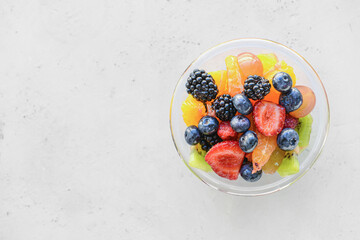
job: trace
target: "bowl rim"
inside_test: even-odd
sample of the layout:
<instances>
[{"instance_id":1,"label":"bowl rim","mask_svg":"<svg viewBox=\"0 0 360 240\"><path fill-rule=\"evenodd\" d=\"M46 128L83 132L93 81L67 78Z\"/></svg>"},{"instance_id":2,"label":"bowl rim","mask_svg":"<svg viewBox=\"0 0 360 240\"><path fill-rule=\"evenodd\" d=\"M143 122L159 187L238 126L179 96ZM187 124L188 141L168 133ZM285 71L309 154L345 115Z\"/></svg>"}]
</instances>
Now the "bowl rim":
<instances>
[{"instance_id":1,"label":"bowl rim","mask_svg":"<svg viewBox=\"0 0 360 240\"><path fill-rule=\"evenodd\" d=\"M184 70L176 84L175 88L173 92L170 104L170 113L169 122L172 139L177 152L180 157L189 170L199 179L208 186L214 189L231 195L238 196L253 197L258 196L262 196L277 192L286 188L296 182L304 176L313 166L320 156L324 148L328 136L330 125L330 109L329 102L326 90L320 77L316 71L312 66L304 57L294 50L287 46L281 43L272 40L261 38L238 38L234 39L220 43L210 48L203 52L194 60L190 63L188 67ZM242 193L231 191L226 191L216 186L205 181L195 173L192 169L188 164L182 155L176 143L171 122L173 102L175 93L185 72L199 59L204 55L216 48L220 47L229 43L243 40L249 40L269 42L278 45L285 48L289 51L292 52L306 62L311 69L312 69L320 83L325 95L326 101L327 113L328 111L326 130L325 134L324 139L317 154L314 159L308 167L296 178L292 181L284 185L273 190L257 193Z\"/></svg>"}]
</instances>

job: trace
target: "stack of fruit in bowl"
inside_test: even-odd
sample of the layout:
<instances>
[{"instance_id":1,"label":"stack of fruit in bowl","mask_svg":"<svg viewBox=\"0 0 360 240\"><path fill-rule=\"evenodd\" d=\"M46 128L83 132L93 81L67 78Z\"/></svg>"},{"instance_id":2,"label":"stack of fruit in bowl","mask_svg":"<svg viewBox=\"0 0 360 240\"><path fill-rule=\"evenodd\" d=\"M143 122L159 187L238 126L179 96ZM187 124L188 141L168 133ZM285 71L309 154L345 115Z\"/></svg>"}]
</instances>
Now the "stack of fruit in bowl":
<instances>
[{"instance_id":1,"label":"stack of fruit in bowl","mask_svg":"<svg viewBox=\"0 0 360 240\"><path fill-rule=\"evenodd\" d=\"M299 173L299 165L298 156L309 144L313 119L310 113L314 108L316 101L315 93L308 87L296 85L296 78L293 68L284 61L279 61L276 55L272 53L256 55L249 53L242 53L237 56L229 56L225 58L226 69L208 73L204 70L194 69L188 78L186 84L188 96L182 104L183 119L187 127L185 131L185 140L191 147L190 166L208 172L213 171L221 177L231 180L237 180L239 175L245 180L251 182L258 181L263 174L278 174L283 177Z\"/></svg>"}]
</instances>

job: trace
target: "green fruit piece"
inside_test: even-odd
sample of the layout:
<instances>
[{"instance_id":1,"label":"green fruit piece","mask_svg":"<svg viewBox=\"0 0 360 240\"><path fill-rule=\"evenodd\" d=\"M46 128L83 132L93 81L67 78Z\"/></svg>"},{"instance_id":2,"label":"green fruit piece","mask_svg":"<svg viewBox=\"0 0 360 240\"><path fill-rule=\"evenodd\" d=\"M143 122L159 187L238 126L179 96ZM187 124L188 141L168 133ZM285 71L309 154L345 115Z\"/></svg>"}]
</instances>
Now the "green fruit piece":
<instances>
[{"instance_id":1,"label":"green fruit piece","mask_svg":"<svg viewBox=\"0 0 360 240\"><path fill-rule=\"evenodd\" d=\"M204 150L202 148L200 144L197 144L195 147L195 148L201 156L205 157L205 156L207 152Z\"/></svg>"},{"instance_id":2,"label":"green fruit piece","mask_svg":"<svg viewBox=\"0 0 360 240\"><path fill-rule=\"evenodd\" d=\"M277 147L273 152L270 157L270 158L267 162L262 168L263 172L267 174L274 174L277 170L281 164L283 160L286 152Z\"/></svg>"},{"instance_id":3,"label":"green fruit piece","mask_svg":"<svg viewBox=\"0 0 360 240\"><path fill-rule=\"evenodd\" d=\"M202 170L206 172L208 172L212 170L210 165L205 161L205 155L203 155L197 151L196 147L192 147L192 150L190 156L189 165L194 168L196 168Z\"/></svg>"},{"instance_id":4,"label":"green fruit piece","mask_svg":"<svg viewBox=\"0 0 360 240\"><path fill-rule=\"evenodd\" d=\"M298 145L301 149L302 150L306 148L309 144L312 127L313 119L311 115L309 113L308 115L302 118L299 118L299 122L295 129L297 132L299 136L299 141Z\"/></svg>"},{"instance_id":5,"label":"green fruit piece","mask_svg":"<svg viewBox=\"0 0 360 240\"><path fill-rule=\"evenodd\" d=\"M299 172L299 167L298 154L294 151L290 151L292 152L286 152L285 155L284 159L283 159L281 164L277 171L281 177L283 177L295 174Z\"/></svg>"}]
</instances>

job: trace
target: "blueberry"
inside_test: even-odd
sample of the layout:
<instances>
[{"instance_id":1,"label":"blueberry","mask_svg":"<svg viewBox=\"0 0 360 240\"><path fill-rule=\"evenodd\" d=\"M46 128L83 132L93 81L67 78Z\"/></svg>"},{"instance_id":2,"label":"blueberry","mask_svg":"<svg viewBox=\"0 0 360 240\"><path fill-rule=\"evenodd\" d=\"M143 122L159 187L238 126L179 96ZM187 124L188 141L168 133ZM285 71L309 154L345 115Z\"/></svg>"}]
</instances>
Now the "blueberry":
<instances>
[{"instance_id":1,"label":"blueberry","mask_svg":"<svg viewBox=\"0 0 360 240\"><path fill-rule=\"evenodd\" d=\"M233 104L236 110L240 113L244 115L248 115L249 114L253 111L253 107L249 99L243 94L236 94L232 99Z\"/></svg>"},{"instance_id":2,"label":"blueberry","mask_svg":"<svg viewBox=\"0 0 360 240\"><path fill-rule=\"evenodd\" d=\"M275 74L272 80L273 87L278 91L281 92L286 92L290 90L292 86L292 80L289 74L288 74L284 72L280 72Z\"/></svg>"},{"instance_id":3,"label":"blueberry","mask_svg":"<svg viewBox=\"0 0 360 240\"><path fill-rule=\"evenodd\" d=\"M296 110L302 105L303 101L302 95L300 91L296 88L292 88L292 89L285 93L281 93L279 100L279 104L286 108L286 112L292 112Z\"/></svg>"},{"instance_id":4,"label":"blueberry","mask_svg":"<svg viewBox=\"0 0 360 240\"><path fill-rule=\"evenodd\" d=\"M249 162L245 159L240 169L240 174L243 179L249 182L255 182L259 180L261 178L262 174L262 170L260 170L254 173L252 173L253 169L253 166L251 162Z\"/></svg>"},{"instance_id":5,"label":"blueberry","mask_svg":"<svg viewBox=\"0 0 360 240\"><path fill-rule=\"evenodd\" d=\"M250 130L248 130L240 137L239 141L239 145L242 150L246 153L249 153L253 151L257 145L258 143L258 139L256 133Z\"/></svg>"},{"instance_id":6,"label":"blueberry","mask_svg":"<svg viewBox=\"0 0 360 240\"><path fill-rule=\"evenodd\" d=\"M210 135L216 133L218 129L219 125L219 123L217 119L213 117L209 116L203 116L205 117L201 118L198 124L198 128L201 133L205 135Z\"/></svg>"},{"instance_id":7,"label":"blueberry","mask_svg":"<svg viewBox=\"0 0 360 240\"><path fill-rule=\"evenodd\" d=\"M284 128L281 132L277 137L277 144L279 148L285 151L290 151L295 149L299 142L299 137L298 133L294 130L290 128Z\"/></svg>"},{"instance_id":8,"label":"blueberry","mask_svg":"<svg viewBox=\"0 0 360 240\"><path fill-rule=\"evenodd\" d=\"M192 125L192 126L187 127L185 131L185 139L187 143L191 145L195 145L199 143L201 139L200 131L199 130L196 126Z\"/></svg>"},{"instance_id":9,"label":"blueberry","mask_svg":"<svg viewBox=\"0 0 360 240\"><path fill-rule=\"evenodd\" d=\"M234 131L240 133L242 133L246 131L250 128L250 123L249 119L244 116L240 115L236 115L238 116L235 116L231 119L230 124Z\"/></svg>"}]
</instances>

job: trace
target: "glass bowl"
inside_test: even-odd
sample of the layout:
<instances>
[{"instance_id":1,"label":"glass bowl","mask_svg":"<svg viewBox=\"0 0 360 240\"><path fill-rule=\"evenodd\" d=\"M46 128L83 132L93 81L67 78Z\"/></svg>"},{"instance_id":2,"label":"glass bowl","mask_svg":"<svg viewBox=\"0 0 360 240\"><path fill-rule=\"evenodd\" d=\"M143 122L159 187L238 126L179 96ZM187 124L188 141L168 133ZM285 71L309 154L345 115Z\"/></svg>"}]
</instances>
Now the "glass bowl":
<instances>
[{"instance_id":1,"label":"glass bowl","mask_svg":"<svg viewBox=\"0 0 360 240\"><path fill-rule=\"evenodd\" d=\"M293 50L281 44L269 40L259 39L237 39L220 44L204 52L194 61L190 65L182 75L177 83L171 100L170 117L170 125L172 137L177 151L180 157L192 173L209 186L220 191L234 195L251 196L263 195L278 191L290 185L302 177L312 166L319 156L324 145L328 132L330 117L328 99L323 85L318 75L312 67L306 60ZM255 54L270 53L275 53L280 61L284 60L288 65L292 66L297 77L296 85L304 85L310 87L314 92L316 96L316 104L311 114L313 118L313 122L310 143L308 147L299 155L300 169L297 174L285 177L281 177L276 173L272 175L264 174L259 181L251 183L244 180L240 177L234 181L229 180L220 177L213 172L207 173L203 171L189 166L190 151L190 147L186 142L184 138L184 133L186 126L182 117L181 105L188 95L185 89L185 83L190 73L196 68L203 69L208 72L226 69L225 62L226 55L237 55L243 52L250 52Z\"/></svg>"}]
</instances>

